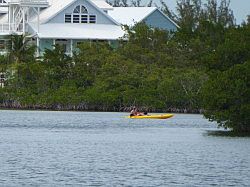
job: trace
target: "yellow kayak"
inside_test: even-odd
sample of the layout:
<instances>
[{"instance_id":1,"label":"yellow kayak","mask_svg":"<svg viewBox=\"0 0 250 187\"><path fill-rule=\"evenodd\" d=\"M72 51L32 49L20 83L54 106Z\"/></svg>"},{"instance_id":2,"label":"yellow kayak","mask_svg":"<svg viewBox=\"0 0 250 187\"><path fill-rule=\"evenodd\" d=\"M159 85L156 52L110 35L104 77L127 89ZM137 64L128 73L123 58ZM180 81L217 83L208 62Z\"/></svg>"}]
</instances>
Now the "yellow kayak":
<instances>
[{"instance_id":1,"label":"yellow kayak","mask_svg":"<svg viewBox=\"0 0 250 187\"><path fill-rule=\"evenodd\" d=\"M174 116L173 114L164 114L160 115L151 115L137 116L130 116L127 118L138 119L165 119L170 118Z\"/></svg>"}]
</instances>

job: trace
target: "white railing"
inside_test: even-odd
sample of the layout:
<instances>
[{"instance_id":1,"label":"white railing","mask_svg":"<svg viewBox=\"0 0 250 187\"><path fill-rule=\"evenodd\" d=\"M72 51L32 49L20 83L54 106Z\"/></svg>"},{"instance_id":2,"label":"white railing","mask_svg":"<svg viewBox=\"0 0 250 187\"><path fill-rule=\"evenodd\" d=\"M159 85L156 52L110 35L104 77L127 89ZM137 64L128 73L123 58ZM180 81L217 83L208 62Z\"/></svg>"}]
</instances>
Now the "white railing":
<instances>
[{"instance_id":1,"label":"white railing","mask_svg":"<svg viewBox=\"0 0 250 187\"><path fill-rule=\"evenodd\" d=\"M48 4L48 1L46 0L8 0L9 3L17 3L32 4Z\"/></svg>"},{"instance_id":2,"label":"white railing","mask_svg":"<svg viewBox=\"0 0 250 187\"><path fill-rule=\"evenodd\" d=\"M16 26L15 30L17 30L23 19L22 12L20 8L19 10L15 17L15 26Z\"/></svg>"},{"instance_id":3,"label":"white railing","mask_svg":"<svg viewBox=\"0 0 250 187\"><path fill-rule=\"evenodd\" d=\"M16 25L15 24L11 24L8 23L4 24L0 24L0 33L6 33L15 32Z\"/></svg>"},{"instance_id":4,"label":"white railing","mask_svg":"<svg viewBox=\"0 0 250 187\"><path fill-rule=\"evenodd\" d=\"M49 4L48 1L49 0L0 0L0 5L3 6L8 6L10 4L16 4L31 5L40 5L45 6L43 5L47 6Z\"/></svg>"}]
</instances>

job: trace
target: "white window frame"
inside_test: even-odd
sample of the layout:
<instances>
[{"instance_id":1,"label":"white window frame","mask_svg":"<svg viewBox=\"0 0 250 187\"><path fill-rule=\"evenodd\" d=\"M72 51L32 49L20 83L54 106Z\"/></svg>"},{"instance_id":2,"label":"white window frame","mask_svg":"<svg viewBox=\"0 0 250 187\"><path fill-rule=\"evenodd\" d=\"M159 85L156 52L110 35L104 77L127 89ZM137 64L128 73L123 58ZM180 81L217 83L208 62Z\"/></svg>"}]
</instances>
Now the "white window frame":
<instances>
[{"instance_id":1,"label":"white window frame","mask_svg":"<svg viewBox=\"0 0 250 187\"><path fill-rule=\"evenodd\" d=\"M72 23L80 23L81 18L80 20L81 17L80 14L73 13L72 16ZM78 16L78 22L74 22L74 16Z\"/></svg>"},{"instance_id":2,"label":"white window frame","mask_svg":"<svg viewBox=\"0 0 250 187\"><path fill-rule=\"evenodd\" d=\"M72 23L72 14L66 13L64 16L64 22L67 23ZM66 16L70 16L70 22L66 22Z\"/></svg>"},{"instance_id":3,"label":"white window frame","mask_svg":"<svg viewBox=\"0 0 250 187\"><path fill-rule=\"evenodd\" d=\"M73 10L73 12L71 13L65 13L64 18L64 23L78 23L84 24L88 23L95 24L97 23L97 15L95 14L91 14L89 13L87 8L83 5L77 5ZM69 16L67 15L71 15L71 22L66 22L66 16ZM78 7L80 7L79 12L80 13L74 13L74 10ZM82 22L82 16L86 16L87 17L86 22ZM75 16L79 16L79 21L76 21L74 22L74 18ZM95 16L95 20L94 21L92 20L91 22L90 18L91 16ZM83 12L85 13L82 13L83 8L85 10L87 10Z\"/></svg>"},{"instance_id":4,"label":"white window frame","mask_svg":"<svg viewBox=\"0 0 250 187\"><path fill-rule=\"evenodd\" d=\"M89 14L89 19L89 23L94 24L98 23L97 22L97 16L94 14ZM95 22L93 23L90 22L91 21L90 18L91 16L95 16Z\"/></svg>"},{"instance_id":5,"label":"white window frame","mask_svg":"<svg viewBox=\"0 0 250 187\"><path fill-rule=\"evenodd\" d=\"M81 14L80 17L80 23L89 23L89 14ZM82 22L82 16L86 16L86 22Z\"/></svg>"}]
</instances>

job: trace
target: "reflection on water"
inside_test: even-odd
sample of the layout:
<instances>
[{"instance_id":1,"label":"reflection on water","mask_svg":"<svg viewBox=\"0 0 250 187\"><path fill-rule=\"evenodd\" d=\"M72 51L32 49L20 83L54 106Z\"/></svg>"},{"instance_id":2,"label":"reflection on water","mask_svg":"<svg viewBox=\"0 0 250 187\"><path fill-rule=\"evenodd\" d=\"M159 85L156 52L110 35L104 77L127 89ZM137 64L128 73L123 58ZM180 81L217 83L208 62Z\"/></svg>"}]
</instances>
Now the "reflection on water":
<instances>
[{"instance_id":1,"label":"reflection on water","mask_svg":"<svg viewBox=\"0 0 250 187\"><path fill-rule=\"evenodd\" d=\"M138 120L125 118L126 113L102 113L80 112L52 112L30 111L0 111L0 186L38 186L42 185L55 186L67 185L116 186L204 186L212 185L227 186L248 186L250 182L250 138L215 137L206 135L206 130L216 130L216 125L207 121L200 115L190 115L178 114L168 120L152 120L144 119Z\"/></svg>"}]
</instances>

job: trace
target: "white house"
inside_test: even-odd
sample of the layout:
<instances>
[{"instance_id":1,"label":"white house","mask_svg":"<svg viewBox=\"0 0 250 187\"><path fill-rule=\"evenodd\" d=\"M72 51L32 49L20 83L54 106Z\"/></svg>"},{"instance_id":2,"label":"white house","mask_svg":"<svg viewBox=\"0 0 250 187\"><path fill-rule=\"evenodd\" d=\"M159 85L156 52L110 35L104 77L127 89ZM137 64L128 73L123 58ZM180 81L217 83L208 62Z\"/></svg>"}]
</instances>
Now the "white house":
<instances>
[{"instance_id":1,"label":"white house","mask_svg":"<svg viewBox=\"0 0 250 187\"><path fill-rule=\"evenodd\" d=\"M71 54L74 49L74 47L77 43L85 40L92 41L107 41L111 44L113 44L126 33L121 26L125 24L131 26L139 22L144 22L152 27L175 31L178 27L170 18L165 15L156 7L113 7L111 6L103 0L0 0L0 53L5 51L5 37L12 34L25 34L34 39L38 48L37 49L37 55L42 55L45 49L52 49L55 44L60 44L64 46L66 53Z\"/></svg>"}]
</instances>

